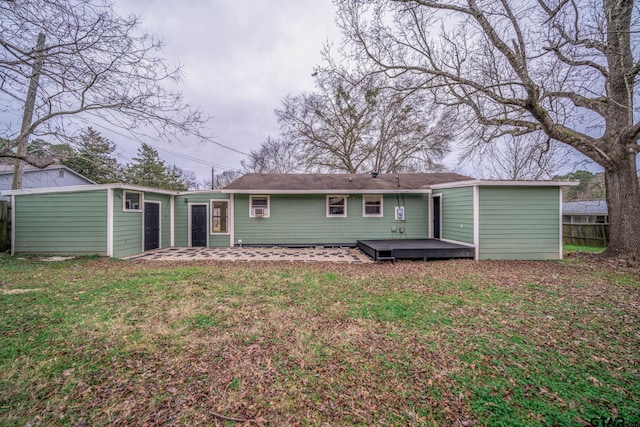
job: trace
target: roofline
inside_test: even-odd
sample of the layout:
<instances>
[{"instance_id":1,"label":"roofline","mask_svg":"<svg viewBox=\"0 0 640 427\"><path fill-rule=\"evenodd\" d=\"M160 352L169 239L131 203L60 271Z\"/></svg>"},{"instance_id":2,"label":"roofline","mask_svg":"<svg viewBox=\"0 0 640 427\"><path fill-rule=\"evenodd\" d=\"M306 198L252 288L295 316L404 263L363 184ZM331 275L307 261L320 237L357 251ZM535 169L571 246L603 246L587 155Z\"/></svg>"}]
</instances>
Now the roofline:
<instances>
[{"instance_id":1,"label":"roofline","mask_svg":"<svg viewBox=\"0 0 640 427\"><path fill-rule=\"evenodd\" d=\"M179 192L170 190L123 184L100 184L92 185L73 186L36 188L16 190L7 190L0 192L1 195L6 196L14 196L38 194L63 193L83 192L90 191L96 191L112 189L119 189L143 192L148 192L171 195L178 195Z\"/></svg>"},{"instance_id":2,"label":"roofline","mask_svg":"<svg viewBox=\"0 0 640 427\"><path fill-rule=\"evenodd\" d=\"M23 174L51 170L55 170L64 169L89 182L92 184L97 184L96 182L90 179L76 171L64 165L51 165L44 168L39 168L23 170ZM0 175L13 175L15 171L8 171L6 172L0 172Z\"/></svg>"},{"instance_id":3,"label":"roofline","mask_svg":"<svg viewBox=\"0 0 640 427\"><path fill-rule=\"evenodd\" d=\"M549 187L572 186L576 186L581 183L578 181L540 181L518 180L485 180L475 179L473 180L461 181L449 183L431 185L430 188L435 189L441 189L474 186L544 186Z\"/></svg>"},{"instance_id":4,"label":"roofline","mask_svg":"<svg viewBox=\"0 0 640 427\"><path fill-rule=\"evenodd\" d=\"M431 188L417 189L396 189L392 190L386 189L368 190L360 189L328 189L314 190L286 190L244 189L222 189L221 192L231 194L404 194L431 194Z\"/></svg>"},{"instance_id":5,"label":"roofline","mask_svg":"<svg viewBox=\"0 0 640 427\"><path fill-rule=\"evenodd\" d=\"M176 194L180 196L185 195L196 194L217 193L222 193L221 189L207 189L205 190L193 190L181 191Z\"/></svg>"}]
</instances>

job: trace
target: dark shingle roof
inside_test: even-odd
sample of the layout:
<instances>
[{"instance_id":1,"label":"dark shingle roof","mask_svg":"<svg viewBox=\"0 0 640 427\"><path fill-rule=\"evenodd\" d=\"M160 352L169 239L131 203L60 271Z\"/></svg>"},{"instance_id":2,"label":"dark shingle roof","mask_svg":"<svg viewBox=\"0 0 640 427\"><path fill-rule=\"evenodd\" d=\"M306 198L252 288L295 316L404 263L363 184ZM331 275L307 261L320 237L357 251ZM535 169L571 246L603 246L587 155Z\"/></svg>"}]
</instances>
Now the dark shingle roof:
<instances>
[{"instance_id":1,"label":"dark shingle roof","mask_svg":"<svg viewBox=\"0 0 640 427\"><path fill-rule=\"evenodd\" d=\"M369 174L246 174L225 187L224 190L297 191L327 191L346 190L350 191L367 190L379 191L410 190L422 189L431 185L470 180L472 178L454 173L408 173L406 174L379 174L376 179Z\"/></svg>"},{"instance_id":2,"label":"dark shingle roof","mask_svg":"<svg viewBox=\"0 0 640 427\"><path fill-rule=\"evenodd\" d=\"M607 215L608 213L607 205L606 200L599 199L597 200L589 200L573 201L563 202L563 214L568 215Z\"/></svg>"}]
</instances>

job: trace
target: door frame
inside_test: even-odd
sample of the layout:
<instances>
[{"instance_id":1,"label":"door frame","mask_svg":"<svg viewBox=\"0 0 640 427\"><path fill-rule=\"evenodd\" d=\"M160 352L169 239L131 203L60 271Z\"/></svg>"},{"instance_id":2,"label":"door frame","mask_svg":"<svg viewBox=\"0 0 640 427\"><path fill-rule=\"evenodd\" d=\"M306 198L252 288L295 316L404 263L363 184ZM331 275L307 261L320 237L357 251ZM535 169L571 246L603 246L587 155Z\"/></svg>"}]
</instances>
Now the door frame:
<instances>
[{"instance_id":1,"label":"door frame","mask_svg":"<svg viewBox=\"0 0 640 427\"><path fill-rule=\"evenodd\" d=\"M189 202L188 205L188 225L187 229L188 237L187 235L188 241L188 247L192 247L192 206L205 206L206 210L206 231L205 235L206 241L206 247L210 246L209 245L209 238L210 222L209 215L210 217L209 206L209 202Z\"/></svg>"},{"instance_id":2,"label":"door frame","mask_svg":"<svg viewBox=\"0 0 640 427\"><path fill-rule=\"evenodd\" d=\"M146 225L145 221L146 209L145 204L149 203L158 204L158 226L159 224L158 233L158 240L159 244L158 249L162 248L162 203L159 201L147 200L143 200L142 224L142 252L145 252L145 243Z\"/></svg>"},{"instance_id":3,"label":"door frame","mask_svg":"<svg viewBox=\"0 0 640 427\"><path fill-rule=\"evenodd\" d=\"M439 223L439 228L438 232L439 236L437 239L441 240L443 239L442 234L442 193L436 194L431 194L429 210L429 235L431 239L436 239L435 235L434 224L434 199L437 198L439 199L439 218L438 225Z\"/></svg>"}]
</instances>

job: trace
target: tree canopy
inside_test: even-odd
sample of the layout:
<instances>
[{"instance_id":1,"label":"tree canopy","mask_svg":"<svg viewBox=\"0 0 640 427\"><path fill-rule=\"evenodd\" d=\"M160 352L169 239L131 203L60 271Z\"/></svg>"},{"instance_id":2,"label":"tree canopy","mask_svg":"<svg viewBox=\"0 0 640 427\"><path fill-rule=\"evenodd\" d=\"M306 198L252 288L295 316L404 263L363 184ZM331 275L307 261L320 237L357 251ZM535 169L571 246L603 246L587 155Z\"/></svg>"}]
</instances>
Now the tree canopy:
<instances>
[{"instance_id":1,"label":"tree canopy","mask_svg":"<svg viewBox=\"0 0 640 427\"><path fill-rule=\"evenodd\" d=\"M210 139L204 126L209 116L185 102L174 86L181 81L181 68L172 66L159 55L163 44L160 40L141 29L139 17L133 16L122 17L116 13L113 3L107 0L17 0L0 2L0 113L7 118L0 126L0 157L18 158L31 163L42 160L29 157L23 148L29 139L38 138L74 144L73 128L85 127L87 122L101 121L134 133L154 133L160 140L171 141L180 136L191 135L203 140ZM22 119L10 119L16 112L21 112Z\"/></svg>"},{"instance_id":2,"label":"tree canopy","mask_svg":"<svg viewBox=\"0 0 640 427\"><path fill-rule=\"evenodd\" d=\"M339 171L351 173L375 171L392 173L439 169L439 163L448 151L452 135L450 124L452 117L449 113L430 103L427 98L415 91L401 92L388 87L389 82L381 76L371 76L360 79L355 76L348 76L335 70L317 70L316 75L316 91L286 97L281 108L275 110L284 138L300 145L300 150L304 152L304 165L306 170Z\"/></svg>"}]
</instances>

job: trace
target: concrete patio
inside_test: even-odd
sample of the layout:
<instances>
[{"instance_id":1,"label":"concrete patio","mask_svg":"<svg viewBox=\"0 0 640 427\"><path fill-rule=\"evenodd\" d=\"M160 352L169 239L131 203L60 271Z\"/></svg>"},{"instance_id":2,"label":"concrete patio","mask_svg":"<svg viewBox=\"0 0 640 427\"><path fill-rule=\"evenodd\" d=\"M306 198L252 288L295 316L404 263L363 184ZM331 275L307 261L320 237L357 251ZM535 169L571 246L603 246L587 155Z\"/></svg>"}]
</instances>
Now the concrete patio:
<instances>
[{"instance_id":1,"label":"concrete patio","mask_svg":"<svg viewBox=\"0 0 640 427\"><path fill-rule=\"evenodd\" d=\"M178 261L212 260L246 262L251 261L290 261L313 262L362 263L374 262L357 248L326 248L322 247L310 248L264 247L239 247L227 248L189 247L187 248L166 248L149 251L125 258L129 260Z\"/></svg>"}]
</instances>

